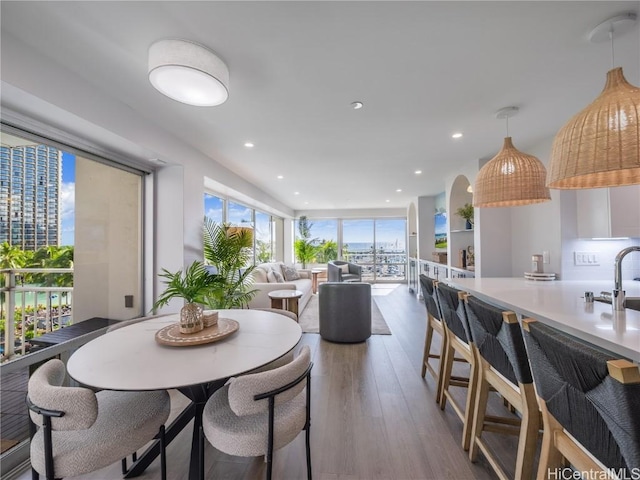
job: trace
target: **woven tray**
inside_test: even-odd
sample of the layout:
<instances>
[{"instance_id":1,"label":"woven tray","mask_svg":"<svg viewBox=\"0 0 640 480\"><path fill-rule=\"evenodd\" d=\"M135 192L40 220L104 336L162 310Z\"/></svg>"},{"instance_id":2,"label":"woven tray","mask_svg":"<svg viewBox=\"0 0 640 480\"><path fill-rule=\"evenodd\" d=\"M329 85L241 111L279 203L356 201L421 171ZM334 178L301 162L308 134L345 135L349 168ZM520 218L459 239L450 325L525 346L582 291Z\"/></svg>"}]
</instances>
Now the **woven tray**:
<instances>
[{"instance_id":1,"label":"woven tray","mask_svg":"<svg viewBox=\"0 0 640 480\"><path fill-rule=\"evenodd\" d=\"M163 345L174 346L187 346L200 345L215 342L224 339L239 329L239 323L233 319L223 318L218 318L218 324L204 329L200 332L189 334L184 334L180 333L178 323L169 325L156 332L155 338L157 342Z\"/></svg>"}]
</instances>

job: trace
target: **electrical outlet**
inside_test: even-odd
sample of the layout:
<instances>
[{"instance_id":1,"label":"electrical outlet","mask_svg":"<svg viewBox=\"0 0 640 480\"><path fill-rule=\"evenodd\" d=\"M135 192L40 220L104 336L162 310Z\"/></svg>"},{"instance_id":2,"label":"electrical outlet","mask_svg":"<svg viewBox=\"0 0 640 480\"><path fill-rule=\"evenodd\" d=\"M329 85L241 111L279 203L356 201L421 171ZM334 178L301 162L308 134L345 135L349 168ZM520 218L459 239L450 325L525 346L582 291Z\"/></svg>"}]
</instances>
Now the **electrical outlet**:
<instances>
[{"instance_id":1,"label":"electrical outlet","mask_svg":"<svg viewBox=\"0 0 640 480\"><path fill-rule=\"evenodd\" d=\"M542 253L543 255L543 264L549 264L550 262L550 256L549 251L544 250Z\"/></svg>"},{"instance_id":2,"label":"electrical outlet","mask_svg":"<svg viewBox=\"0 0 640 480\"><path fill-rule=\"evenodd\" d=\"M598 252L574 252L574 265L579 266L599 266L599 259Z\"/></svg>"}]
</instances>

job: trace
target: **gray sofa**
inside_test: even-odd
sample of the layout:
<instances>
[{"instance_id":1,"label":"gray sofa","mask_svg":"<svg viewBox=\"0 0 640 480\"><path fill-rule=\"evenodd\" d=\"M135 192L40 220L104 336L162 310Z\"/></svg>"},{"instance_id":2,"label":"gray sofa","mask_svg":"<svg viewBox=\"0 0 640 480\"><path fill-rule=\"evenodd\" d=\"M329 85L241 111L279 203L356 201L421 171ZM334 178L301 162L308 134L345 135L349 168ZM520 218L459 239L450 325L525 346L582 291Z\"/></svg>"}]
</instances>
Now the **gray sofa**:
<instances>
[{"instance_id":1,"label":"gray sofa","mask_svg":"<svg viewBox=\"0 0 640 480\"><path fill-rule=\"evenodd\" d=\"M322 338L329 341L343 343L351 343L362 342L371 336L371 285L367 283L344 282L336 283L327 282L319 285L319 332Z\"/></svg>"},{"instance_id":2,"label":"gray sofa","mask_svg":"<svg viewBox=\"0 0 640 480\"><path fill-rule=\"evenodd\" d=\"M298 301L298 311L300 315L310 299L312 295L312 278L310 270L302 269L296 269L301 278L294 280L285 280L282 282L273 281L273 275L269 275L270 270L280 273L284 278L283 262L272 262L257 265L252 274L254 282L250 289L257 289L257 293L248 304L249 308L271 308L271 301L267 293L277 290L298 290L304 293Z\"/></svg>"}]
</instances>

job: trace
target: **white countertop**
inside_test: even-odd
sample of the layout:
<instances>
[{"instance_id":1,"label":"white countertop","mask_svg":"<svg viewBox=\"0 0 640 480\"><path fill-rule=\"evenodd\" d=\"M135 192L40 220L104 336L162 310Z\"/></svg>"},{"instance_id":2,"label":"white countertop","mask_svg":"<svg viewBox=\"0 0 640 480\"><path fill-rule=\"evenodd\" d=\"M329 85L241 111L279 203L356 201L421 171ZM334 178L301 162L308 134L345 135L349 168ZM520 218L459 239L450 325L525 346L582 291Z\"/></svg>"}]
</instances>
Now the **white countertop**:
<instances>
[{"instance_id":1,"label":"white countertop","mask_svg":"<svg viewBox=\"0 0 640 480\"><path fill-rule=\"evenodd\" d=\"M535 281L522 278L456 278L444 280L448 284L468 292L487 302L510 309L523 316L538 320L614 353L628 358L637 363L640 362L640 312L628 308L623 312L613 312L611 305L599 302L586 303L583 297L585 291L593 291L595 296L599 296L601 291L612 291L613 282L593 281ZM640 282L629 280L622 283L628 297L640 297Z\"/></svg>"},{"instance_id":2,"label":"white countertop","mask_svg":"<svg viewBox=\"0 0 640 480\"><path fill-rule=\"evenodd\" d=\"M116 390L150 390L176 388L201 384L223 379L245 372L266 364L293 349L301 337L302 331L300 325L288 317L275 313L257 310L238 309L218 311L221 318L231 318L239 322L239 330L223 340L209 344L193 346L166 346L158 344L155 339L155 333L162 328L178 321L178 315L164 316L137 323L115 330L95 339L79 348L69 359L67 367L70 376L80 383L98 388Z\"/></svg>"}]
</instances>

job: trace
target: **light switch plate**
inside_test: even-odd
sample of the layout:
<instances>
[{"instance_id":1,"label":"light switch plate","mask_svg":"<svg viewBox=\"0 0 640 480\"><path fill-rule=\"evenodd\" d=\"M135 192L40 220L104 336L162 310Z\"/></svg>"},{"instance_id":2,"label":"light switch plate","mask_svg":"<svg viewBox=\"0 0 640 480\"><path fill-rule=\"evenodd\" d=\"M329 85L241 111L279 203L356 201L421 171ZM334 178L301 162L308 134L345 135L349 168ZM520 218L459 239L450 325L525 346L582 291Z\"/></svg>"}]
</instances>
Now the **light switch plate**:
<instances>
[{"instance_id":1,"label":"light switch plate","mask_svg":"<svg viewBox=\"0 0 640 480\"><path fill-rule=\"evenodd\" d=\"M598 252L574 252L574 265L579 266L596 266L600 265L599 262L599 257Z\"/></svg>"}]
</instances>

